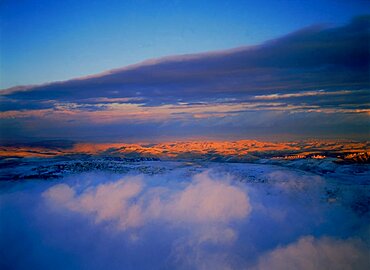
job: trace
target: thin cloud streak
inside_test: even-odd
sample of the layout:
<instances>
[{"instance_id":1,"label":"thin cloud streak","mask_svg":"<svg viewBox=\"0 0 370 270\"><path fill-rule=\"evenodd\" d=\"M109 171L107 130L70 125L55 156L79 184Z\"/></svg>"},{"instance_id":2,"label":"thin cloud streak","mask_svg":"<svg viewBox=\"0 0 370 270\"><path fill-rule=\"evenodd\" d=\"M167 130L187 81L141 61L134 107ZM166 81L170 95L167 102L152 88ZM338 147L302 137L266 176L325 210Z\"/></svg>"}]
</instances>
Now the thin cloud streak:
<instances>
[{"instance_id":1,"label":"thin cloud streak","mask_svg":"<svg viewBox=\"0 0 370 270\"><path fill-rule=\"evenodd\" d=\"M332 95L345 95L353 93L351 92L353 91L343 90L337 91L325 92L324 90L320 90L318 91L308 91L295 93L285 94L278 94L280 93L275 94L263 95L255 96L254 99L259 100L268 100L283 99L295 97L304 97L313 96Z\"/></svg>"}]
</instances>

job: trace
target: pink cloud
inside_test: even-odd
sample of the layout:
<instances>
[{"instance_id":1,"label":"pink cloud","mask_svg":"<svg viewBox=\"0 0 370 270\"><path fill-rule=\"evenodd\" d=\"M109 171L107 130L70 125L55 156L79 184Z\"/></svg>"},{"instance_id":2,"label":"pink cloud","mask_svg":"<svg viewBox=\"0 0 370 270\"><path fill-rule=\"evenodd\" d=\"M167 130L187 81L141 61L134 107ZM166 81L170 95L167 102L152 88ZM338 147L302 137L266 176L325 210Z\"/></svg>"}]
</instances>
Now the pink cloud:
<instances>
[{"instance_id":1,"label":"pink cloud","mask_svg":"<svg viewBox=\"0 0 370 270\"><path fill-rule=\"evenodd\" d=\"M245 190L231 184L229 179L212 179L207 172L195 176L192 181L185 188L178 190L165 187L147 187L142 177L125 177L118 181L103 184L84 190L81 194L77 193L75 188L64 184L55 185L42 194L52 208L63 209L80 213L92 218L97 223L109 221L116 225L117 230L126 230L130 228L139 228L153 220L157 220L179 226L183 226L187 224L200 224L212 229L206 233L198 236L205 241L227 241L235 239L235 233L227 225L230 221L243 219L251 212L251 206ZM224 238L220 238L220 230Z\"/></svg>"},{"instance_id":2,"label":"pink cloud","mask_svg":"<svg viewBox=\"0 0 370 270\"><path fill-rule=\"evenodd\" d=\"M305 270L328 269L368 269L370 263L369 258L369 251L362 242L353 239L343 240L338 240L327 237L317 239L311 236L301 237L297 242L284 246L278 247L274 250L262 256L259 260L258 265L253 269L263 270L267 270L271 269L280 270L298 269Z\"/></svg>"}]
</instances>

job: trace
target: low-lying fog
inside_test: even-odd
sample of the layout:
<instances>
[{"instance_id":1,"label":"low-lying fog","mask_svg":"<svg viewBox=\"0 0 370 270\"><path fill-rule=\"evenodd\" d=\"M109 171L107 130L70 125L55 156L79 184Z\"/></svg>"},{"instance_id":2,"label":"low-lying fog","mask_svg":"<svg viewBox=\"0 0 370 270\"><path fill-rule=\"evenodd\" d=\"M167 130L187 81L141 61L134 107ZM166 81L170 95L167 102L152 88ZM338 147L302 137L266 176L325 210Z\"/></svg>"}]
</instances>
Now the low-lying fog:
<instances>
[{"instance_id":1,"label":"low-lying fog","mask_svg":"<svg viewBox=\"0 0 370 270\"><path fill-rule=\"evenodd\" d=\"M2 182L0 188L0 269L267 269L370 269L370 215L369 210L370 198L369 185L363 181L356 181L356 177L342 181L296 170L269 165L235 164L201 164L163 163L169 169L157 174L138 174L82 173L55 180L33 180L18 182Z\"/></svg>"}]
</instances>

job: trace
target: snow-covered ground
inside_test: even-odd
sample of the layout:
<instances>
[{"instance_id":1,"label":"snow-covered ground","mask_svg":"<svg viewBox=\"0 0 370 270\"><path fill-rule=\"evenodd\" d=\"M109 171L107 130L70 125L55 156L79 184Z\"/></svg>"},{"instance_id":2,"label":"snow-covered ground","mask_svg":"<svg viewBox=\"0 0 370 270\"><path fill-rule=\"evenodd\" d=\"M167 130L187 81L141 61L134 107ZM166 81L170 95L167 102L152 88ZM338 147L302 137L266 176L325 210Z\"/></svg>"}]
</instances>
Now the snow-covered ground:
<instances>
[{"instance_id":1,"label":"snow-covered ground","mask_svg":"<svg viewBox=\"0 0 370 270\"><path fill-rule=\"evenodd\" d=\"M275 165L263 160L258 164L239 163L147 161L128 162L120 160L47 160L30 159L25 161L10 160L1 168L0 197L0 269L370 269L370 175L368 165L339 165L329 161L310 160L278 161Z\"/></svg>"}]
</instances>

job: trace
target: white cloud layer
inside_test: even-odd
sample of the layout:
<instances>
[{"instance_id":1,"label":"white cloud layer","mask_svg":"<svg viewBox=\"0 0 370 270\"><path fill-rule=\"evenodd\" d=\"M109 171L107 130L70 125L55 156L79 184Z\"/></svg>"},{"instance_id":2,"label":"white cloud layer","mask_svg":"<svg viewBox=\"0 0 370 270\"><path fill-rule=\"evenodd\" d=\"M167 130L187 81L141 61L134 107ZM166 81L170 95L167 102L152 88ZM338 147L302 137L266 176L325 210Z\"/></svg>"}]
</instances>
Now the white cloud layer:
<instances>
[{"instance_id":1,"label":"white cloud layer","mask_svg":"<svg viewBox=\"0 0 370 270\"><path fill-rule=\"evenodd\" d=\"M319 176L294 169L260 164L205 164L201 167L161 162L165 169L161 174L120 175L100 172L79 174L52 181L25 181L21 183L8 183L9 189L2 189L0 208L1 217L0 228L0 264L1 269L169 269L304 269L369 269L369 214L364 212L369 192L367 186L363 185L362 176L354 175L352 179L345 180L337 173L338 181L327 176ZM160 166L156 162L151 166Z\"/></svg>"}]
</instances>

